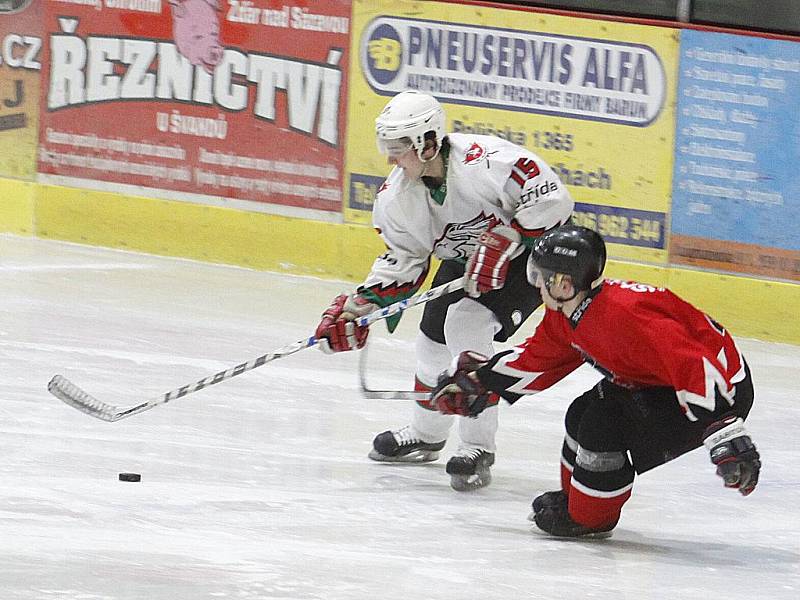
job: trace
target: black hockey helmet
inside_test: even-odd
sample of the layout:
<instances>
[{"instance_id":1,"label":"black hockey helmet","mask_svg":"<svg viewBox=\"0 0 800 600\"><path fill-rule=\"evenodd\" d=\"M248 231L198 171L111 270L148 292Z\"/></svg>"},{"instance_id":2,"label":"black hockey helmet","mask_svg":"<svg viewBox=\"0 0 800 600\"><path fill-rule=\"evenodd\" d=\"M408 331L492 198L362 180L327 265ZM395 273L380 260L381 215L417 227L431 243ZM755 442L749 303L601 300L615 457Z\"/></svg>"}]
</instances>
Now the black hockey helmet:
<instances>
[{"instance_id":1,"label":"black hockey helmet","mask_svg":"<svg viewBox=\"0 0 800 600\"><path fill-rule=\"evenodd\" d=\"M546 287L549 292L551 277L555 274L565 274L570 276L576 291L588 290L601 278L606 262L606 250L604 241L598 233L588 228L574 225L565 225L547 232L537 240L529 257L527 273L530 284L535 285L535 270L539 270L545 279Z\"/></svg>"}]
</instances>

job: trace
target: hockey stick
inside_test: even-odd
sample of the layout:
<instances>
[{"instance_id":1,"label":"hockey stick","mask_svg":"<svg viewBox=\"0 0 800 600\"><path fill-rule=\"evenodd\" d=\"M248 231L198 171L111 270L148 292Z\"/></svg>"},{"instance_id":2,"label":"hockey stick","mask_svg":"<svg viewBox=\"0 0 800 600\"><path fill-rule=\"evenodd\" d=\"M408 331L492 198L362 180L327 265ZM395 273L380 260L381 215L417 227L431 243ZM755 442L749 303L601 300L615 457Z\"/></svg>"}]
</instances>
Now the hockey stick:
<instances>
[{"instance_id":1,"label":"hockey stick","mask_svg":"<svg viewBox=\"0 0 800 600\"><path fill-rule=\"evenodd\" d=\"M366 381L366 373L367 345L360 351L359 362L359 382L361 391L364 398L369 399L389 399L412 400L418 401L421 400L426 400L431 396L429 392L409 390L386 390L370 389Z\"/></svg>"},{"instance_id":2,"label":"hockey stick","mask_svg":"<svg viewBox=\"0 0 800 600\"><path fill-rule=\"evenodd\" d=\"M48 384L48 391L67 404L93 417L109 422L114 422L137 414L203 389L264 365L272 361L295 353L303 349L316 345L318 341L314 335L241 364L170 391L155 399L128 406L117 406L109 404L90 395L61 375L55 375ZM442 296L463 288L464 284L463 278L436 287L415 296L392 304L355 320L356 325L366 326Z\"/></svg>"}]
</instances>

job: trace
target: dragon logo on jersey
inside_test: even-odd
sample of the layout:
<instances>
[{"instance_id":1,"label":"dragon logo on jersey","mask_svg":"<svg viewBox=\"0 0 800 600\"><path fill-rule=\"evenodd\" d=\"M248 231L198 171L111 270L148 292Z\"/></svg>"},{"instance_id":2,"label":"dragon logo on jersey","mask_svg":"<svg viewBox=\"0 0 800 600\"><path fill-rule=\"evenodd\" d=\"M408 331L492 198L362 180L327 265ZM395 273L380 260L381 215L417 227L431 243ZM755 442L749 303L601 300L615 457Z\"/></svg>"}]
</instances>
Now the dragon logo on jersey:
<instances>
[{"instance_id":1,"label":"dragon logo on jersey","mask_svg":"<svg viewBox=\"0 0 800 600\"><path fill-rule=\"evenodd\" d=\"M467 222L457 223L449 223L445 228L441 237L434 242L434 254L442 260L461 260L466 261L474 251L477 246L477 240L480 234L501 222L494 214L487 215L483 212Z\"/></svg>"}]
</instances>

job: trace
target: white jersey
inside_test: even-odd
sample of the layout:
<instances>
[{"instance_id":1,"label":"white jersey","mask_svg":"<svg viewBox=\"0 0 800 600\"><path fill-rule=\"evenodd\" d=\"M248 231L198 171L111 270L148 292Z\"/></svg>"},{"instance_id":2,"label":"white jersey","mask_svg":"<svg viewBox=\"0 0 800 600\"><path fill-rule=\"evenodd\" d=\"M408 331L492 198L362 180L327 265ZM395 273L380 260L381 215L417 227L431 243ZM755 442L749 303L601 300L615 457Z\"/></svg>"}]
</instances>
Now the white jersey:
<instances>
[{"instance_id":1,"label":"white jersey","mask_svg":"<svg viewBox=\"0 0 800 600\"><path fill-rule=\"evenodd\" d=\"M387 245L387 252L376 259L368 276L358 290L383 305L414 294L427 276L431 255L443 260L466 261L475 249L481 233L499 224L509 225L521 234L523 242L530 246L541 233L566 222L572 213L574 203L567 189L547 163L533 152L497 137L454 133L448 135L449 153L446 157L446 177L444 185L433 192L419 179L410 180L401 168L395 167L378 191L373 210L373 224Z\"/></svg>"}]
</instances>

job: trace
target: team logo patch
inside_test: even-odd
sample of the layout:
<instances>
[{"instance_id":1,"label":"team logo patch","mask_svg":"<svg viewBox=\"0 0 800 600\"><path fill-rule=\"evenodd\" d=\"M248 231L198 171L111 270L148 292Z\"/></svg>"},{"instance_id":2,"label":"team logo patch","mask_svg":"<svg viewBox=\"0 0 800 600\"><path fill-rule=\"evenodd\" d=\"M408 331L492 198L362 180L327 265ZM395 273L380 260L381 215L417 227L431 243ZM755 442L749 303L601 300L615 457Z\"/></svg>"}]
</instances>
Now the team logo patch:
<instances>
[{"instance_id":1,"label":"team logo patch","mask_svg":"<svg viewBox=\"0 0 800 600\"><path fill-rule=\"evenodd\" d=\"M479 235L498 224L499 220L495 215L482 213L468 221L460 223L451 223L447 225L443 234L434 244L434 252L437 257L443 260L467 260L477 247Z\"/></svg>"},{"instance_id":2,"label":"team logo patch","mask_svg":"<svg viewBox=\"0 0 800 600\"><path fill-rule=\"evenodd\" d=\"M484 147L480 146L477 142L473 142L466 152L463 164L476 164L482 161L486 156L486 151Z\"/></svg>"}]
</instances>

